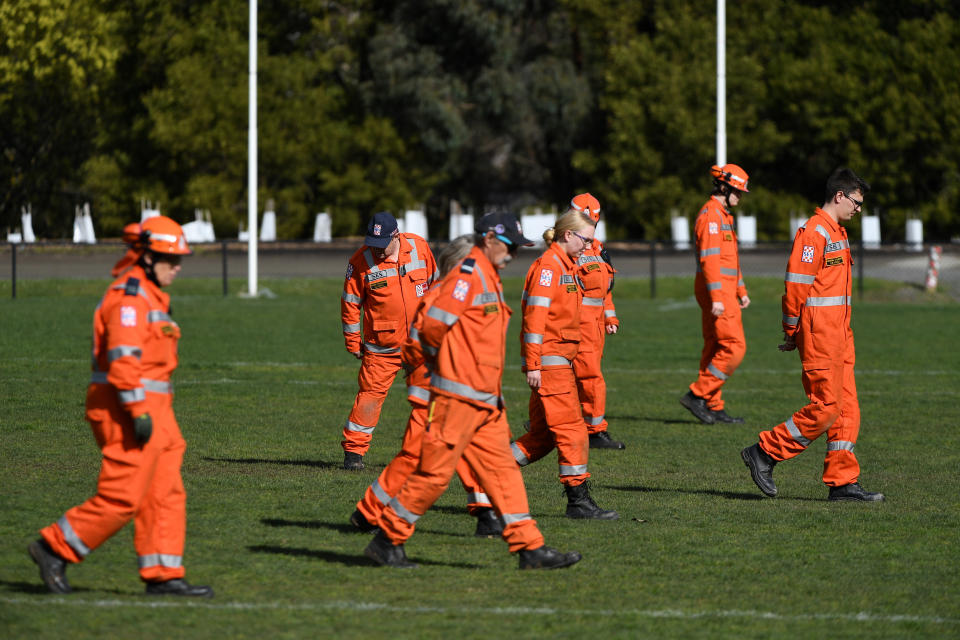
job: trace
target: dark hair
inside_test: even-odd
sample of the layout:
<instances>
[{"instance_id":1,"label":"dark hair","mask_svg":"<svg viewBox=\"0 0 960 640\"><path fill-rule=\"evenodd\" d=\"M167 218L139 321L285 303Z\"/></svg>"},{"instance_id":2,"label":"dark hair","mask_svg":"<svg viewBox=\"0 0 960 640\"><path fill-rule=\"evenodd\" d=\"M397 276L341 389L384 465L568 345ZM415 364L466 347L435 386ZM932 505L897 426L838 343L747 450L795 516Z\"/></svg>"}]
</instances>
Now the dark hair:
<instances>
[{"instance_id":1,"label":"dark hair","mask_svg":"<svg viewBox=\"0 0 960 640\"><path fill-rule=\"evenodd\" d=\"M840 167L835 170L827 180L826 187L825 202L829 202L837 192L843 192L847 197L851 193L858 190L865 195L870 189L870 185L865 181L856 175L854 171L845 167Z\"/></svg>"}]
</instances>

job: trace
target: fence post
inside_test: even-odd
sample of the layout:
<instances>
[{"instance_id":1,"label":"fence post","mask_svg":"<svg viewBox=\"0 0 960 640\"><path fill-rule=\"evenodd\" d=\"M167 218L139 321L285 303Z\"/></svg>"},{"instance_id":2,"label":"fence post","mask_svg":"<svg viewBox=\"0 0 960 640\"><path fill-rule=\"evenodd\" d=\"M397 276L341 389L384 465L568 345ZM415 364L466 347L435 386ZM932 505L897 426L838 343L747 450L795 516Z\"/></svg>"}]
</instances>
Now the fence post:
<instances>
[{"instance_id":1,"label":"fence post","mask_svg":"<svg viewBox=\"0 0 960 640\"><path fill-rule=\"evenodd\" d=\"M228 296L228 291L227 250L228 240L224 238L221 242L222 266L222 289L224 298Z\"/></svg>"},{"instance_id":2,"label":"fence post","mask_svg":"<svg viewBox=\"0 0 960 640\"><path fill-rule=\"evenodd\" d=\"M11 248L12 262L12 270L11 274L12 280L12 298L15 299L16 297L17 269L17 247L16 243L10 243Z\"/></svg>"},{"instance_id":3,"label":"fence post","mask_svg":"<svg viewBox=\"0 0 960 640\"><path fill-rule=\"evenodd\" d=\"M859 299L863 300L864 284L864 262L865 258L864 243L862 239L858 247L858 291Z\"/></svg>"},{"instance_id":4,"label":"fence post","mask_svg":"<svg viewBox=\"0 0 960 640\"><path fill-rule=\"evenodd\" d=\"M655 239L651 241L650 264L650 275L651 299L656 299L656 247L657 241Z\"/></svg>"}]
</instances>

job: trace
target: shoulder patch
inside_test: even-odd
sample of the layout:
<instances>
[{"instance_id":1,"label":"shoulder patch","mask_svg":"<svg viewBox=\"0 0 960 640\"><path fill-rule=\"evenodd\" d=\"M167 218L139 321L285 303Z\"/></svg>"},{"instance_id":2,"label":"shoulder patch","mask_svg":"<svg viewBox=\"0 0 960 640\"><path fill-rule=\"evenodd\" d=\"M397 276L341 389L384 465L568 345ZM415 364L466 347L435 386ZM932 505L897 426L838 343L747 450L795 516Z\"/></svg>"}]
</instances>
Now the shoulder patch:
<instances>
[{"instance_id":1,"label":"shoulder patch","mask_svg":"<svg viewBox=\"0 0 960 640\"><path fill-rule=\"evenodd\" d=\"M539 285L542 286L547 287L551 286L552 282L553 275L553 271L549 269L542 269L539 278Z\"/></svg>"},{"instance_id":2,"label":"shoulder patch","mask_svg":"<svg viewBox=\"0 0 960 640\"><path fill-rule=\"evenodd\" d=\"M129 277L126 282L125 287L125 295L130 296L135 296L139 294L140 288L140 283L138 278L133 277Z\"/></svg>"},{"instance_id":3,"label":"shoulder patch","mask_svg":"<svg viewBox=\"0 0 960 640\"><path fill-rule=\"evenodd\" d=\"M474 271L475 263L475 258L466 258L461 262L460 272L465 273L471 273Z\"/></svg>"},{"instance_id":4,"label":"shoulder patch","mask_svg":"<svg viewBox=\"0 0 960 640\"><path fill-rule=\"evenodd\" d=\"M708 233L711 235L715 235L719 233L719 229L717 223L715 222L709 222L708 225Z\"/></svg>"},{"instance_id":5,"label":"shoulder patch","mask_svg":"<svg viewBox=\"0 0 960 640\"><path fill-rule=\"evenodd\" d=\"M815 251L815 247L810 245L804 245L802 250L801 261L807 263L811 263L814 261Z\"/></svg>"},{"instance_id":6,"label":"shoulder patch","mask_svg":"<svg viewBox=\"0 0 960 640\"><path fill-rule=\"evenodd\" d=\"M470 283L467 281L459 278L452 293L452 297L459 301L463 302L465 301L470 288Z\"/></svg>"},{"instance_id":7,"label":"shoulder patch","mask_svg":"<svg viewBox=\"0 0 960 640\"><path fill-rule=\"evenodd\" d=\"M121 306L121 326L126 327L135 327L137 324L137 315L136 308L131 306Z\"/></svg>"},{"instance_id":8,"label":"shoulder patch","mask_svg":"<svg viewBox=\"0 0 960 640\"><path fill-rule=\"evenodd\" d=\"M346 272L345 279L349 279L352 275L354 271L354 267L353 263L348 263L347 269Z\"/></svg>"}]
</instances>

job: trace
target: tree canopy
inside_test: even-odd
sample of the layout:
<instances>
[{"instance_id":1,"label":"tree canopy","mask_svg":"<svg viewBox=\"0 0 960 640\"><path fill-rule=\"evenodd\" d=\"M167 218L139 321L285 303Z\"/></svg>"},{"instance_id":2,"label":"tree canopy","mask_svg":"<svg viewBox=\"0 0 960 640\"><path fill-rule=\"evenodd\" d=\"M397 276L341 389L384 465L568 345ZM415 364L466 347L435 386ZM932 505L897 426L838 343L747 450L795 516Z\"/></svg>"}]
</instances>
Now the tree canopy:
<instances>
[{"instance_id":1,"label":"tree canopy","mask_svg":"<svg viewBox=\"0 0 960 640\"><path fill-rule=\"evenodd\" d=\"M336 235L358 234L371 212L424 205L436 231L444 225L452 199L479 212L489 207L563 207L572 194L588 189L602 201L611 237L641 239L667 237L672 210L691 216L709 191L715 149L716 3L693 0L424 0L416 3L375 0L273 0L260 3L258 55L259 199L276 201L280 237L307 237L316 211L331 211ZM164 213L188 222L195 208L211 210L219 235L233 235L246 213L247 77L247 5L225 0L22 0L0 4L0 180L0 228L18 226L20 207L32 202L38 235L68 236L75 204L90 200L100 233L116 236L144 199L160 203ZM727 160L742 165L751 176L751 191L740 210L757 215L760 239L785 240L791 213L806 213L822 201L825 178L836 166L850 166L873 185L866 206L880 215L886 239L902 237L906 217L923 218L929 238L945 240L960 233L960 7L949 0L843 2L838 0L740 0L727 3Z\"/></svg>"}]
</instances>

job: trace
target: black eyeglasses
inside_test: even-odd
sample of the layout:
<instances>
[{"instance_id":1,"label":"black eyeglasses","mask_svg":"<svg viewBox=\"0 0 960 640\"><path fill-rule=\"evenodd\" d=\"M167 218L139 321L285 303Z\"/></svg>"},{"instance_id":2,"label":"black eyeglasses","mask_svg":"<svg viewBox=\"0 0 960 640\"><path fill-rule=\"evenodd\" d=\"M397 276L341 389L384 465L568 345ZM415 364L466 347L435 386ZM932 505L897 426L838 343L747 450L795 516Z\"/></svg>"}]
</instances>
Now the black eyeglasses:
<instances>
[{"instance_id":1,"label":"black eyeglasses","mask_svg":"<svg viewBox=\"0 0 960 640\"><path fill-rule=\"evenodd\" d=\"M863 201L854 199L845 193L841 192L844 196L845 197L851 201L855 206L858 209L862 207Z\"/></svg>"},{"instance_id":2,"label":"black eyeglasses","mask_svg":"<svg viewBox=\"0 0 960 640\"><path fill-rule=\"evenodd\" d=\"M593 239L591 238L586 238L578 233L571 231L571 233L577 237L584 243L585 247L589 247L593 244Z\"/></svg>"}]
</instances>

